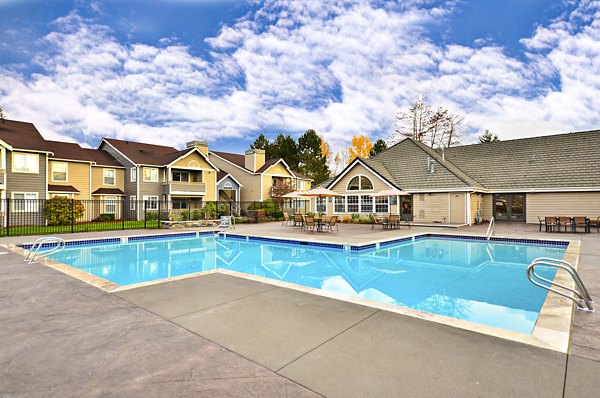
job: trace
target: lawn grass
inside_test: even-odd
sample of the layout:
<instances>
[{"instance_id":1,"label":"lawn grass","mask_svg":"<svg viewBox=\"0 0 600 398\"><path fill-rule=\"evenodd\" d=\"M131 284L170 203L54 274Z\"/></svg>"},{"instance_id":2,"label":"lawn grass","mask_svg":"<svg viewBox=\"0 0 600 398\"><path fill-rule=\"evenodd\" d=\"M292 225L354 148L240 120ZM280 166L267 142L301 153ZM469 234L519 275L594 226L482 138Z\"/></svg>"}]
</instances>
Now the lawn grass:
<instances>
[{"instance_id":1,"label":"lawn grass","mask_svg":"<svg viewBox=\"0 0 600 398\"><path fill-rule=\"evenodd\" d=\"M36 225L16 226L8 228L0 228L0 236L39 235L47 235L60 233L83 232L91 232L117 230L128 229L155 229L160 227L160 222L157 220L147 220L145 226L143 221L127 221L123 222L118 220L107 222L98 222L78 223L74 225L72 230L71 225L59 226Z\"/></svg>"}]
</instances>

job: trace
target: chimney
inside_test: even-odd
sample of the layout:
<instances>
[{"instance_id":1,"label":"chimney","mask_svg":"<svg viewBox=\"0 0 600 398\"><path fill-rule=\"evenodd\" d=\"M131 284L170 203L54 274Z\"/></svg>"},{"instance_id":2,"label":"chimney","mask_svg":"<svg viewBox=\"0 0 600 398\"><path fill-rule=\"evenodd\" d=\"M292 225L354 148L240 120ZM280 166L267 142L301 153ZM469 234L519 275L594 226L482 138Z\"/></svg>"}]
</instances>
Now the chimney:
<instances>
[{"instance_id":1,"label":"chimney","mask_svg":"<svg viewBox=\"0 0 600 398\"><path fill-rule=\"evenodd\" d=\"M186 143L186 148L189 149L196 148L205 155L208 156L208 144L206 141L194 140Z\"/></svg>"},{"instance_id":2,"label":"chimney","mask_svg":"<svg viewBox=\"0 0 600 398\"><path fill-rule=\"evenodd\" d=\"M250 149L245 152L245 168L255 172L262 167L265 163L265 151L261 149Z\"/></svg>"}]
</instances>

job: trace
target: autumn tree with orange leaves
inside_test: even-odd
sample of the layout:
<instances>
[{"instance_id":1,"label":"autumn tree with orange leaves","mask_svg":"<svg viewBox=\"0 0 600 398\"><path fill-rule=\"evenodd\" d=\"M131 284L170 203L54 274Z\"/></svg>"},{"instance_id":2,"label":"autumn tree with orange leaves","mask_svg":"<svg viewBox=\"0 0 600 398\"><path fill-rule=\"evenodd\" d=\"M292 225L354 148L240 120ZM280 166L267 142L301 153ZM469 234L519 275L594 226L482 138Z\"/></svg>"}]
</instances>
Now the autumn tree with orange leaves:
<instances>
[{"instance_id":1,"label":"autumn tree with orange leaves","mask_svg":"<svg viewBox=\"0 0 600 398\"><path fill-rule=\"evenodd\" d=\"M353 161L357 157L362 158L366 158L370 156L371 150L373 148L373 144L370 139L366 136L361 134L362 135L355 135L352 139L352 145L348 149L348 153L349 155L347 163L348 164Z\"/></svg>"}]
</instances>

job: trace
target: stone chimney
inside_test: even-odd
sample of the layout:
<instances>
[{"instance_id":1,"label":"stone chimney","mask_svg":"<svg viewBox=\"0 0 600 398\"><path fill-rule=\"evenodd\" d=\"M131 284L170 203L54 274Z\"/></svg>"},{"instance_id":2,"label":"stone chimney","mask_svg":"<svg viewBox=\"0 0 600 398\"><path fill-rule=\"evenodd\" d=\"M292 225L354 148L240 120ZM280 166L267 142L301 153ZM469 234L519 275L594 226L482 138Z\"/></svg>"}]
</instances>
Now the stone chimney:
<instances>
[{"instance_id":1,"label":"stone chimney","mask_svg":"<svg viewBox=\"0 0 600 398\"><path fill-rule=\"evenodd\" d=\"M245 168L255 172L262 167L265 163L265 151L261 149L250 149L245 152Z\"/></svg>"},{"instance_id":2,"label":"stone chimney","mask_svg":"<svg viewBox=\"0 0 600 398\"><path fill-rule=\"evenodd\" d=\"M208 156L208 144L206 141L194 140L186 143L186 148L189 149L196 148L205 155Z\"/></svg>"}]
</instances>

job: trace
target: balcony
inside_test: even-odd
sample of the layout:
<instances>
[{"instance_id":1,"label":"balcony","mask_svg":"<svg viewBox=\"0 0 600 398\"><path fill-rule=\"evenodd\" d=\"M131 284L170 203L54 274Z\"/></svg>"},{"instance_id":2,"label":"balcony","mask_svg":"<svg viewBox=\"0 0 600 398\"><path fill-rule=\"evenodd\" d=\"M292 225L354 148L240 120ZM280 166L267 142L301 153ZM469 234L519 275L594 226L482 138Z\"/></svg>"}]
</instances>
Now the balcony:
<instances>
[{"instance_id":1,"label":"balcony","mask_svg":"<svg viewBox=\"0 0 600 398\"><path fill-rule=\"evenodd\" d=\"M163 185L163 192L166 194L175 195L196 196L200 196L206 194L206 184L199 182L176 182L172 181L172 182Z\"/></svg>"}]
</instances>

